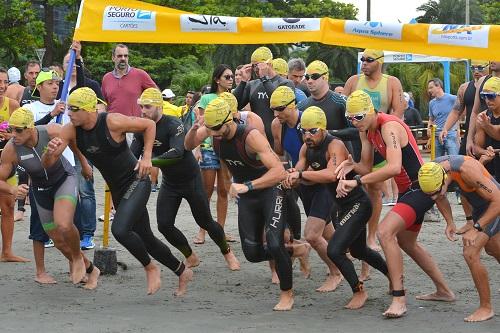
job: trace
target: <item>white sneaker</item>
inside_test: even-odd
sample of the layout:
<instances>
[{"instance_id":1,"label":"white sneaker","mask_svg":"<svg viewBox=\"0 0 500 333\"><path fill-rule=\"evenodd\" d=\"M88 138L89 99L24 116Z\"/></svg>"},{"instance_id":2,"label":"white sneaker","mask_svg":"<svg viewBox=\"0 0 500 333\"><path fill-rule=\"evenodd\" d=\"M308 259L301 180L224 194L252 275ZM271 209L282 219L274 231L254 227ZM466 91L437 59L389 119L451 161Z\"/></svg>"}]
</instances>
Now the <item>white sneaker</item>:
<instances>
[{"instance_id":1,"label":"white sneaker","mask_svg":"<svg viewBox=\"0 0 500 333\"><path fill-rule=\"evenodd\" d=\"M112 210L110 213L109 219L111 223L112 220L113 222L115 211L116 210ZM106 216L103 215L99 216L98 220L101 222L103 222L105 218L105 217Z\"/></svg>"}]
</instances>

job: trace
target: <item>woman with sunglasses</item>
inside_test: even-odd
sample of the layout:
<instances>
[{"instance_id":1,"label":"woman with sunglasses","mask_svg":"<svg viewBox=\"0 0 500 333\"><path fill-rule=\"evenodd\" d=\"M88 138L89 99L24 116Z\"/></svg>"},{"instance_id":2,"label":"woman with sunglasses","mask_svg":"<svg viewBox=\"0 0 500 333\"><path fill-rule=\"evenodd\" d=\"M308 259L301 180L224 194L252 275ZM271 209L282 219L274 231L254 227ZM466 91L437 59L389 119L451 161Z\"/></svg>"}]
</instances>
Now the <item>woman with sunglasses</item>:
<instances>
[{"instance_id":1,"label":"woman with sunglasses","mask_svg":"<svg viewBox=\"0 0 500 333\"><path fill-rule=\"evenodd\" d=\"M205 191L209 200L211 199L216 181L217 201L216 205L217 217L217 222L224 228L227 216L228 200L228 194L230 183L230 175L228 170L224 163L220 163L219 159L213 150L212 143L212 138L209 137L201 143L200 148L201 155L200 166ZM234 78L232 70L228 65L220 64L213 71L210 89L210 93L202 95L198 108L199 115L202 117L208 104L224 92L230 92L233 85ZM194 244L204 244L206 231L201 228L194 240ZM230 235L226 235L226 240L230 242L235 240Z\"/></svg>"},{"instance_id":2,"label":"woman with sunglasses","mask_svg":"<svg viewBox=\"0 0 500 333\"><path fill-rule=\"evenodd\" d=\"M487 106L487 110L482 112L477 116L476 123L476 132L474 142L474 150L476 158L482 158L484 164L491 164L493 168L488 168L498 182L500 179L500 158L496 152L498 152L500 148L500 77L491 77L484 83L483 90L480 94L480 97L484 100Z\"/></svg>"},{"instance_id":3,"label":"woman with sunglasses","mask_svg":"<svg viewBox=\"0 0 500 333\"><path fill-rule=\"evenodd\" d=\"M471 223L467 223L457 234L463 234L463 255L472 275L474 283L479 295L480 304L478 309L463 320L467 322L477 322L491 319L494 315L491 299L491 295L487 270L481 261L481 254L483 247L487 254L493 257L500 263L500 184L488 172L481 163L468 156L454 155L437 158L434 162L424 163L419 171L418 178L422 191L434 200L439 200L446 195L447 189L451 182L455 182L459 185L472 208ZM446 230L446 236L451 241L455 241L454 232L455 226L451 223ZM448 215L447 220L451 219L451 210L449 206L446 212Z\"/></svg>"},{"instance_id":4,"label":"woman with sunglasses","mask_svg":"<svg viewBox=\"0 0 500 333\"><path fill-rule=\"evenodd\" d=\"M399 194L397 203L385 216L378 227L378 237L385 255L392 285L392 304L384 313L385 317L396 318L403 316L407 312L405 293L403 282L404 270L401 249L407 253L432 280L436 288L434 293L418 296L417 299L431 301L455 301L455 295L447 284L440 270L428 252L416 241L423 222L425 213L435 204L416 184L418 177L418 171L423 162L418 146L408 126L399 118L393 115L376 112L371 99L367 93L361 90L357 90L350 95L346 104L346 116L359 131L362 144L362 154L360 163L354 163L352 157L341 163L335 171L340 179L337 188L337 197L344 197L358 187L367 184L379 183L394 177L398 186ZM384 166L377 170L372 172L374 151L378 152L387 162ZM354 180L344 179L352 171L361 176ZM442 202L437 202L439 208L442 212L448 200L444 197Z\"/></svg>"}]
</instances>

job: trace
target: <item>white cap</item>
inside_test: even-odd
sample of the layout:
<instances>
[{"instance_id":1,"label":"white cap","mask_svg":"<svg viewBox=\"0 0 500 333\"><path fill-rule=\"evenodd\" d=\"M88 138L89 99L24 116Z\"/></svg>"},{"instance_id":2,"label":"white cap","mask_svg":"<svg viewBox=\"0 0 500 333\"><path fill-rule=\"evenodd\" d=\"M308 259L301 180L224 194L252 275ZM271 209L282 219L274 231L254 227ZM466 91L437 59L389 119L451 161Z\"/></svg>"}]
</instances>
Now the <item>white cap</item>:
<instances>
[{"instance_id":1,"label":"white cap","mask_svg":"<svg viewBox=\"0 0 500 333\"><path fill-rule=\"evenodd\" d=\"M167 98L172 98L176 96L173 92L172 90L167 88L162 91L162 97Z\"/></svg>"},{"instance_id":2,"label":"white cap","mask_svg":"<svg viewBox=\"0 0 500 333\"><path fill-rule=\"evenodd\" d=\"M405 98L406 102L409 102L410 98L410 95L406 92L404 92L403 94L404 96L404 100Z\"/></svg>"},{"instance_id":3,"label":"white cap","mask_svg":"<svg viewBox=\"0 0 500 333\"><path fill-rule=\"evenodd\" d=\"M21 78L21 74L19 70L15 67L11 67L7 72L8 75L9 83L12 83L19 82Z\"/></svg>"}]
</instances>

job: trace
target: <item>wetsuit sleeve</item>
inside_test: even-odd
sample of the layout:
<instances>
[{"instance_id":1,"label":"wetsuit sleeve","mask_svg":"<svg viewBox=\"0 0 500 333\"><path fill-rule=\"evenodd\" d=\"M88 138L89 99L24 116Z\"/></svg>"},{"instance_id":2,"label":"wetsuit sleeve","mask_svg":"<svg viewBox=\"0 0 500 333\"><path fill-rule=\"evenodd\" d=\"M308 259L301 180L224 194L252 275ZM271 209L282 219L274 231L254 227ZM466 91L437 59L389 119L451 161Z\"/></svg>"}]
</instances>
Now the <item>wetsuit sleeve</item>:
<instances>
[{"instance_id":1,"label":"wetsuit sleeve","mask_svg":"<svg viewBox=\"0 0 500 333\"><path fill-rule=\"evenodd\" d=\"M243 81L234 89L233 93L236 98L238 102L238 110L240 110L244 108L249 102L250 92L250 82L247 82Z\"/></svg>"},{"instance_id":2,"label":"wetsuit sleeve","mask_svg":"<svg viewBox=\"0 0 500 333\"><path fill-rule=\"evenodd\" d=\"M184 140L185 136L184 127L180 120L176 119L171 121L168 127L168 131L169 145L170 149L166 152L156 157L163 159L174 159L181 158L184 154L185 149L184 148Z\"/></svg>"},{"instance_id":3,"label":"wetsuit sleeve","mask_svg":"<svg viewBox=\"0 0 500 333\"><path fill-rule=\"evenodd\" d=\"M49 123L53 118L49 112L42 118L35 122L34 123L35 126L40 125L45 125Z\"/></svg>"},{"instance_id":4,"label":"wetsuit sleeve","mask_svg":"<svg viewBox=\"0 0 500 333\"><path fill-rule=\"evenodd\" d=\"M328 132L344 141L358 140L359 138L359 131L357 128L351 127L350 127L338 130L329 130Z\"/></svg>"},{"instance_id":5,"label":"wetsuit sleeve","mask_svg":"<svg viewBox=\"0 0 500 333\"><path fill-rule=\"evenodd\" d=\"M143 151L144 144L142 135L138 134L134 134L134 137L132 142L130 146L130 149L135 157L136 157L138 160L141 155Z\"/></svg>"}]
</instances>

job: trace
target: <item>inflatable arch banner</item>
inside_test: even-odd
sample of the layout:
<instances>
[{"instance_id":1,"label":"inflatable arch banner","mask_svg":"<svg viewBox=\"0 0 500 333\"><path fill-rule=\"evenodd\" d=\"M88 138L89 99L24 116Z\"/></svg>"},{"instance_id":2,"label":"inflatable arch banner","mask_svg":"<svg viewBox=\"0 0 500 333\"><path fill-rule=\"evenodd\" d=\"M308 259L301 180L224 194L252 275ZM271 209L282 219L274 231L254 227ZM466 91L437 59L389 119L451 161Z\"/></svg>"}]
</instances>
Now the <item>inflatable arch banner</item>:
<instances>
[{"instance_id":1,"label":"inflatable arch banner","mask_svg":"<svg viewBox=\"0 0 500 333\"><path fill-rule=\"evenodd\" d=\"M74 39L82 41L104 42L149 43L202 44L260 44L313 42L350 47L379 49L424 54L447 57L483 59L495 60L500 59L500 26L496 25L409 24L366 21L341 20L329 18L267 18L233 17L195 14L132 0L82 0L75 31Z\"/></svg>"}]
</instances>

